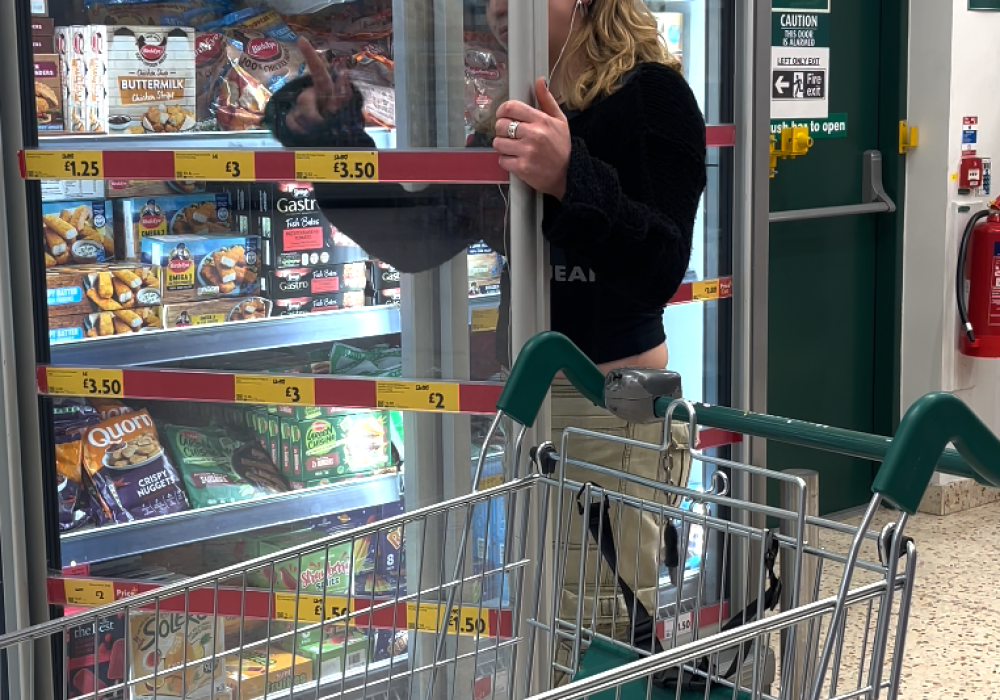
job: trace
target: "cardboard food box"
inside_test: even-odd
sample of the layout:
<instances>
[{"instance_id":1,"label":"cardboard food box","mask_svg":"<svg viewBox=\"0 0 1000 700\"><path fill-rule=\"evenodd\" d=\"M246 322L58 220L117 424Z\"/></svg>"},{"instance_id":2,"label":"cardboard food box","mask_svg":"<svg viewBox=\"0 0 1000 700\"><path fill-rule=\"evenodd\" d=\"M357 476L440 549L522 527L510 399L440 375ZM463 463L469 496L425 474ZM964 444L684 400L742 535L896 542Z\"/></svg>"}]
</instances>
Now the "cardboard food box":
<instances>
[{"instance_id":1,"label":"cardboard food box","mask_svg":"<svg viewBox=\"0 0 1000 700\"><path fill-rule=\"evenodd\" d=\"M235 234L226 236L174 235L143 238L141 257L143 263L158 267L163 301L168 304L232 297L250 296L259 293L260 283L258 271L259 259L259 241L256 237Z\"/></svg>"},{"instance_id":2,"label":"cardboard food box","mask_svg":"<svg viewBox=\"0 0 1000 700\"><path fill-rule=\"evenodd\" d=\"M33 16L48 16L48 0L30 0L30 11Z\"/></svg>"},{"instance_id":3,"label":"cardboard food box","mask_svg":"<svg viewBox=\"0 0 1000 700\"><path fill-rule=\"evenodd\" d=\"M59 55L51 53L53 41L50 36L49 41L49 50L45 52L36 52L34 56L34 90L36 117L38 130L42 132L55 131L62 131L64 127L63 93L62 78Z\"/></svg>"},{"instance_id":4,"label":"cardboard food box","mask_svg":"<svg viewBox=\"0 0 1000 700\"><path fill-rule=\"evenodd\" d=\"M305 314L356 308L366 306L368 298L363 290L323 294L296 298L281 298L274 300L272 316L284 316Z\"/></svg>"},{"instance_id":5,"label":"cardboard food box","mask_svg":"<svg viewBox=\"0 0 1000 700\"><path fill-rule=\"evenodd\" d=\"M86 131L83 111L86 100L86 70L84 52L86 41L86 27L75 25L55 28L54 43L54 50L59 59L64 130L75 133L81 133Z\"/></svg>"},{"instance_id":6,"label":"cardboard food box","mask_svg":"<svg viewBox=\"0 0 1000 700\"><path fill-rule=\"evenodd\" d=\"M233 216L231 196L225 192L207 193L156 197L142 197L114 200L120 222L119 233L119 254L122 259L136 259L141 255L143 238L170 235L220 235L238 233L239 221Z\"/></svg>"},{"instance_id":7,"label":"cardboard food box","mask_svg":"<svg viewBox=\"0 0 1000 700\"><path fill-rule=\"evenodd\" d=\"M345 413L305 420L281 418L287 438L292 467L291 474L296 481L310 482L322 479L341 479L367 475L390 465L390 443L388 421L388 413L383 411L368 411L356 413Z\"/></svg>"},{"instance_id":8,"label":"cardboard food box","mask_svg":"<svg viewBox=\"0 0 1000 700\"><path fill-rule=\"evenodd\" d=\"M267 697L295 686L303 686L313 679L311 660L301 656L293 656L289 653L271 650L270 655L264 651L254 651L244 652L242 656L229 656L226 660L226 673L229 685L234 694L234 700L255 700L256 698Z\"/></svg>"},{"instance_id":9,"label":"cardboard food box","mask_svg":"<svg viewBox=\"0 0 1000 700\"><path fill-rule=\"evenodd\" d=\"M476 296L500 293L500 281L502 265L502 260L499 255L483 243L478 243L469 247L467 259L470 296Z\"/></svg>"},{"instance_id":10,"label":"cardboard food box","mask_svg":"<svg viewBox=\"0 0 1000 700\"><path fill-rule=\"evenodd\" d=\"M32 17L30 21L31 23L31 32L32 36L53 36L55 33L55 27L54 20L49 17Z\"/></svg>"},{"instance_id":11,"label":"cardboard food box","mask_svg":"<svg viewBox=\"0 0 1000 700\"><path fill-rule=\"evenodd\" d=\"M252 229L263 239L265 265L274 270L307 267L324 267L336 264L366 260L366 255L361 248L332 224L319 207L311 184L288 182L254 183L251 188Z\"/></svg>"},{"instance_id":12,"label":"cardboard food box","mask_svg":"<svg viewBox=\"0 0 1000 700\"><path fill-rule=\"evenodd\" d=\"M50 202L42 204L43 235L45 240L46 268L72 264L90 264L114 260L113 220L112 207L107 200L90 200L92 201Z\"/></svg>"},{"instance_id":13,"label":"cardboard food box","mask_svg":"<svg viewBox=\"0 0 1000 700\"><path fill-rule=\"evenodd\" d=\"M42 202L53 202L73 200L99 200L105 198L105 181L101 180L42 180L41 185Z\"/></svg>"},{"instance_id":14,"label":"cardboard food box","mask_svg":"<svg viewBox=\"0 0 1000 700\"><path fill-rule=\"evenodd\" d=\"M271 302L260 297L254 296L236 299L227 298L190 302L169 303L163 306L164 328L179 328L267 318L270 312Z\"/></svg>"},{"instance_id":15,"label":"cardboard food box","mask_svg":"<svg viewBox=\"0 0 1000 700\"><path fill-rule=\"evenodd\" d=\"M202 196L212 200L212 195L220 194L230 196L226 207L230 220L226 222L230 231L250 235L250 185L245 183L208 182L192 180L180 181L158 180L128 180L112 179L107 181L107 197L118 199L138 199L145 203L148 199L178 196ZM202 231L167 231L176 233L193 232L198 233ZM215 233L218 231L205 231L205 233Z\"/></svg>"},{"instance_id":16,"label":"cardboard food box","mask_svg":"<svg viewBox=\"0 0 1000 700\"><path fill-rule=\"evenodd\" d=\"M99 98L100 132L134 134L155 133L162 134L190 132L195 126L195 37L193 28L178 26L165 27L108 25L90 25L93 64L97 72L95 86Z\"/></svg>"},{"instance_id":17,"label":"cardboard food box","mask_svg":"<svg viewBox=\"0 0 1000 700\"><path fill-rule=\"evenodd\" d=\"M55 42L54 35L37 35L33 34L31 37L31 44L33 57L37 58L39 55L50 54L54 51Z\"/></svg>"},{"instance_id":18,"label":"cardboard food box","mask_svg":"<svg viewBox=\"0 0 1000 700\"><path fill-rule=\"evenodd\" d=\"M269 271L263 279L263 291L270 299L288 299L322 295L347 291L365 290L368 285L366 264L362 261L326 267L308 268L292 268Z\"/></svg>"},{"instance_id":19,"label":"cardboard food box","mask_svg":"<svg viewBox=\"0 0 1000 700\"><path fill-rule=\"evenodd\" d=\"M49 318L49 340L52 345L95 338L158 330L162 328L161 307L150 307L86 314L76 314Z\"/></svg>"},{"instance_id":20,"label":"cardboard food box","mask_svg":"<svg viewBox=\"0 0 1000 700\"><path fill-rule=\"evenodd\" d=\"M351 542L328 546L318 546L316 550L297 557L276 561L273 566L274 578L274 590L317 594L325 591L329 595L345 595L350 589L354 554ZM322 538L322 534L314 530L302 530L289 533L277 534L262 538L257 543L257 557L271 557L285 550L314 542ZM271 566L248 572L248 584L258 588L270 588Z\"/></svg>"},{"instance_id":21,"label":"cardboard food box","mask_svg":"<svg viewBox=\"0 0 1000 700\"><path fill-rule=\"evenodd\" d=\"M323 630L319 628L295 636L283 638L279 645L287 651L294 651L298 656L308 659L312 665L313 678L325 678L333 676L349 675L365 668L369 660L370 639L356 630L350 630L345 634L342 626L331 626L326 632L326 639L320 640Z\"/></svg>"},{"instance_id":22,"label":"cardboard food box","mask_svg":"<svg viewBox=\"0 0 1000 700\"><path fill-rule=\"evenodd\" d=\"M65 646L68 698L88 697L101 688L121 683L125 678L125 646L128 642L124 614L101 619L94 622L69 629L66 634Z\"/></svg>"},{"instance_id":23,"label":"cardboard food box","mask_svg":"<svg viewBox=\"0 0 1000 700\"><path fill-rule=\"evenodd\" d=\"M161 612L157 616L156 612L140 612L129 615L129 633L132 644L131 680L135 685L134 697L169 697L182 697L185 689L188 697L203 697L211 695L213 683L224 677L221 659L212 660L211 656L224 650L224 625L221 617ZM152 675L155 670L156 674L155 683ZM138 680L147 676L148 680Z\"/></svg>"},{"instance_id":24,"label":"cardboard food box","mask_svg":"<svg viewBox=\"0 0 1000 700\"><path fill-rule=\"evenodd\" d=\"M54 268L46 273L48 318L60 316L160 306L160 282L153 267L112 263L107 265L71 266Z\"/></svg>"}]
</instances>

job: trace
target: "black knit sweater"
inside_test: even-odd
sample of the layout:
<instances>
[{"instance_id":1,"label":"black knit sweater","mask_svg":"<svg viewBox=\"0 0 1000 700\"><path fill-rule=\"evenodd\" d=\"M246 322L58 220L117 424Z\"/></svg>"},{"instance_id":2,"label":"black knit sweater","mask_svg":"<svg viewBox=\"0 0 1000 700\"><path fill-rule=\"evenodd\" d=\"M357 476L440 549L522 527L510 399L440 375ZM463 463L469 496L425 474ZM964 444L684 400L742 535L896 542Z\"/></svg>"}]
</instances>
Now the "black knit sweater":
<instances>
[{"instance_id":1,"label":"black knit sweater","mask_svg":"<svg viewBox=\"0 0 1000 700\"><path fill-rule=\"evenodd\" d=\"M568 114L572 143L565 195L561 201L545 196L543 232L550 244L551 327L572 339L594 362L601 363L636 355L663 343L662 309L682 282L690 258L694 220L706 179L704 122L692 92L679 72L658 64L644 64L629 74L615 93L579 112ZM497 187L441 186L410 194L393 185L316 185L320 205L333 223L374 256L406 272L423 271L445 262L479 239L504 252L504 202ZM322 130L305 138L291 133L284 125L284 116L309 80L294 82L273 96L267 120L281 142L289 147L375 147L363 130L358 93L350 105L328 118ZM507 340L501 332L499 355L506 360ZM503 316L509 302L509 286L504 283Z\"/></svg>"}]
</instances>

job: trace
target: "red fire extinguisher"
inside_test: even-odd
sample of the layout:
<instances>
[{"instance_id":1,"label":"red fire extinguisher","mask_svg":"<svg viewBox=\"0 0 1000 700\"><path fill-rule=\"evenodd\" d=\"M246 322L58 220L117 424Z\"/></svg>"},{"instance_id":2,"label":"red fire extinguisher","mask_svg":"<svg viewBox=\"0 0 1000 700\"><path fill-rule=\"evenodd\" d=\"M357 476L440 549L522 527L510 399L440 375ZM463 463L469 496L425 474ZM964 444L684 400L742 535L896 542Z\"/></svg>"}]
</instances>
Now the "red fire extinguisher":
<instances>
[{"instance_id":1,"label":"red fire extinguisher","mask_svg":"<svg viewBox=\"0 0 1000 700\"><path fill-rule=\"evenodd\" d=\"M965 332L961 338L960 351L967 356L994 358L1000 358L1000 203L1000 199L990 202L987 209L974 213L965 227L960 246L956 279L956 292L959 316Z\"/></svg>"}]
</instances>

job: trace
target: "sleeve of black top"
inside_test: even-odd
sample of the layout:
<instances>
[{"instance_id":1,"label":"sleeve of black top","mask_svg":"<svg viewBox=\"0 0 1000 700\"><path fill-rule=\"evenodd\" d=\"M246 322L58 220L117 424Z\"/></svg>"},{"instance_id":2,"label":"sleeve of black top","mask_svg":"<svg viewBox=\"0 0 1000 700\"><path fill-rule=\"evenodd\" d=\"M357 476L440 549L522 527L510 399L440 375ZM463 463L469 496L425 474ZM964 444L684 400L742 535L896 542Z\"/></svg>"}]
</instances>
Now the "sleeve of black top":
<instances>
[{"instance_id":1,"label":"sleeve of black top","mask_svg":"<svg viewBox=\"0 0 1000 700\"><path fill-rule=\"evenodd\" d=\"M604 242L618 247L636 243L677 250L690 248L694 212L705 185L705 126L696 102L683 78L670 74L666 68L658 67L641 72L633 113L621 115L622 130L628 130L616 152L621 153L621 161L612 164L593 157L582 140L573 138L565 195L550 211L543 224L543 232L550 242L566 249L593 250Z\"/></svg>"},{"instance_id":2,"label":"sleeve of black top","mask_svg":"<svg viewBox=\"0 0 1000 700\"><path fill-rule=\"evenodd\" d=\"M497 252L504 252L503 230L505 206L501 192L494 186L474 186L432 185L416 191L409 191L397 184L342 184L314 183L314 188L319 205L329 220L371 255L392 265L403 272L421 272L445 263L474 243L482 240ZM282 144L292 148L359 148L374 150L376 145L365 131L361 94L352 86L352 98L343 108L327 116L322 126L310 134L299 134L287 128L285 118L303 89L311 85L311 78L307 77L288 84L274 95L268 105L265 122Z\"/></svg>"}]
</instances>

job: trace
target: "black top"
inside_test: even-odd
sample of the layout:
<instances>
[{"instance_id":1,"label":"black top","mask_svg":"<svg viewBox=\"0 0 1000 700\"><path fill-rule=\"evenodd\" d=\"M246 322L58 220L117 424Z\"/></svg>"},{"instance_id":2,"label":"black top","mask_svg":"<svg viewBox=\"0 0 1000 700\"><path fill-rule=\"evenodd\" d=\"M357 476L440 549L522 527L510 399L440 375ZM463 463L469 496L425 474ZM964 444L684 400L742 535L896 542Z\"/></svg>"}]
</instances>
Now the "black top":
<instances>
[{"instance_id":1,"label":"black top","mask_svg":"<svg viewBox=\"0 0 1000 700\"><path fill-rule=\"evenodd\" d=\"M543 233L550 243L551 328L568 336L597 364L640 354L665 342L662 311L683 280L690 258L694 220L705 182L705 123L689 86L678 72L658 64L644 64L629 74L616 92L582 111L568 114L572 143L565 198L544 197ZM503 236L504 204L500 188L489 186L439 186L411 194L394 185L316 185L317 199L331 221L370 254L408 273L438 266L480 239L500 253L506 250ZM374 142L364 132L359 93L342 111L329 117L322 131L303 138L286 130L283 118L309 79L305 77L276 93L269 106L268 121L283 145L297 148L336 146L374 148ZM506 322L498 323L501 359L507 359ZM505 317L509 293L505 283L501 319Z\"/></svg>"}]
</instances>

